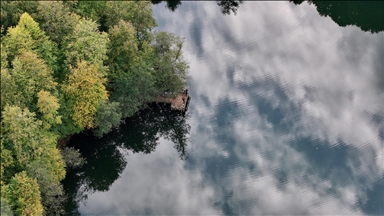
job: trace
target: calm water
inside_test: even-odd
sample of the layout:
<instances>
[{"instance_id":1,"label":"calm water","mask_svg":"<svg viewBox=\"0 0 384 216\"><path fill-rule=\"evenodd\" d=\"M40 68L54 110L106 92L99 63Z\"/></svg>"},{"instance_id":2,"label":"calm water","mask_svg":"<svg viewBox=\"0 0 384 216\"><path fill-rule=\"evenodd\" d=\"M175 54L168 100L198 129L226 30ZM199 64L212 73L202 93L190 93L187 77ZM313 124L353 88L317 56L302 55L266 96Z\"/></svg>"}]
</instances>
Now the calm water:
<instances>
[{"instance_id":1,"label":"calm water","mask_svg":"<svg viewBox=\"0 0 384 216\"><path fill-rule=\"evenodd\" d=\"M174 13L166 9L164 3L154 6L155 16L159 24L158 30L170 31L186 38L184 53L190 64L190 93L192 98L188 112L184 115L170 111L167 107L155 106L141 112L114 131L99 140L90 134L82 134L74 137L70 143L81 150L88 163L80 169L70 171L64 183L70 198L67 214L96 215L289 215L351 215L384 214L384 66L384 31L373 34L355 26L341 27L329 17L320 16L314 5L303 4L297 5L287 2L244 2L239 8L236 15L223 15L215 2L183 2Z\"/></svg>"}]
</instances>

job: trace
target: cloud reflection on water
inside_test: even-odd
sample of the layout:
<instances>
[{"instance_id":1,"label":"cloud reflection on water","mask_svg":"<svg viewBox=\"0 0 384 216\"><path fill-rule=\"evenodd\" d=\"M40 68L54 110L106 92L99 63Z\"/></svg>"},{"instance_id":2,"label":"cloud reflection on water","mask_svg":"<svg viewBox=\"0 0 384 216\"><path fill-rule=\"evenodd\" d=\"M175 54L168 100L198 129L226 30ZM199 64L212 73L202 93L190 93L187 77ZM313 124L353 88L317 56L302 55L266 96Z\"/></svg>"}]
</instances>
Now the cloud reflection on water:
<instances>
[{"instance_id":1,"label":"cloud reflection on water","mask_svg":"<svg viewBox=\"0 0 384 216\"><path fill-rule=\"evenodd\" d=\"M215 2L184 2L173 14L159 5L154 7L155 15L161 29L186 37L185 54L191 65L191 126L189 152L190 158L186 161L178 161L168 141L164 141L151 155L129 155L127 168L107 193L94 194L88 198L89 206L80 208L84 214L93 212L105 203L113 204L117 207L108 211L117 214L244 214L253 215L334 214L357 215L373 213L362 206L373 199L368 192L382 183L377 181L384 178L383 139L379 132L384 130L383 115L384 90L378 88L378 56L383 55L383 33L372 35L352 26L340 28L330 18L320 17L314 7L304 3L299 6L286 2L245 2L239 10L237 16L222 16Z\"/></svg>"},{"instance_id":2,"label":"cloud reflection on water","mask_svg":"<svg viewBox=\"0 0 384 216\"><path fill-rule=\"evenodd\" d=\"M252 143L246 152L259 151L267 146L274 152L279 150L267 140L262 144L256 145L257 137L264 135L269 131L272 137L283 137L270 128L277 127L276 123L267 122L256 107L262 97L270 102L270 111L280 109L286 121L294 124L285 132L286 140L280 140L282 146L287 145L293 139L298 142L300 137L304 138L309 137L326 146L331 154L337 148L344 148L351 154L346 158L342 158L344 166L327 177L331 186L338 186L336 176L344 169L353 172L345 174L349 184L342 188L345 192L339 191L339 195L335 195L336 200L347 199L346 204L354 211L359 212L354 206L359 198L364 199L364 194L383 174L383 138L378 135L383 128L383 92L377 90L375 69L383 40L383 33L374 35L360 31L357 27L340 28L331 19L320 17L312 6L297 7L287 3L247 2L235 17L212 18L220 16L213 5L207 4L196 10L182 8L170 17L184 16L196 18L189 21L192 26L197 26L201 35L198 41L203 41L204 55L195 57L194 53L201 53L201 42L195 43L192 37L187 46L191 61L192 81L194 90L193 114L198 123L191 124L192 128L202 127L200 131L192 132L191 137L199 137L207 129L214 134L220 133L223 128L212 128L212 124L206 117L214 116L220 118L215 107L220 107L225 100L239 103L237 113L247 117L241 120L237 117L230 126L225 125L226 133L234 129L238 134L232 136L237 138L246 137L250 139L242 143ZM187 37L194 34L195 29L182 28L184 22L168 24L167 15L160 24L162 29L174 31ZM315 167L304 156L300 162L290 161L277 162L277 168L286 164L307 164L311 170ZM251 87L269 80L274 80L274 87ZM372 121L372 115L380 116L382 121L378 124ZM254 156L239 155L239 160L249 160ZM284 98L276 94L276 88L283 89ZM222 143L218 142L211 150L222 148ZM276 164L273 159L263 164ZM291 149L293 155L301 153ZM309 175L310 171L306 170L303 175ZM336 213L331 210L322 214ZM272 201L271 206L280 206ZM324 178L316 180L320 182L325 182ZM297 176L292 170L290 175ZM262 135L255 135L259 130ZM226 174L231 177L237 174ZM207 103L211 106L201 106ZM211 137L199 138L205 140ZM323 198L324 203L329 199Z\"/></svg>"}]
</instances>

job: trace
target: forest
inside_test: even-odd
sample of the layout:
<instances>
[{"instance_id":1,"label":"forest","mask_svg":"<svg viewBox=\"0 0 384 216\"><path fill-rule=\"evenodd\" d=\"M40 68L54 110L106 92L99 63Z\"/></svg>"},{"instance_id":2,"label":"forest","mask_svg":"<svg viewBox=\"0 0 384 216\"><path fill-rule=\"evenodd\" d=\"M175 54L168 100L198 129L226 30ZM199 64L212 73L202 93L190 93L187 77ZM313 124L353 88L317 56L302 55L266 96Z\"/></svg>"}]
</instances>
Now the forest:
<instances>
[{"instance_id":1,"label":"forest","mask_svg":"<svg viewBox=\"0 0 384 216\"><path fill-rule=\"evenodd\" d=\"M1 1L1 135L1 215L64 215L63 203L66 198L61 181L66 177L66 170L86 164L79 151L65 146L65 142L73 135L85 131L92 131L94 135L100 137L117 127L126 119L145 107L163 93L176 94L186 85L187 76L189 66L182 53L183 39L169 32L159 32L154 30L157 25L150 2L134 1Z\"/></svg>"}]
</instances>

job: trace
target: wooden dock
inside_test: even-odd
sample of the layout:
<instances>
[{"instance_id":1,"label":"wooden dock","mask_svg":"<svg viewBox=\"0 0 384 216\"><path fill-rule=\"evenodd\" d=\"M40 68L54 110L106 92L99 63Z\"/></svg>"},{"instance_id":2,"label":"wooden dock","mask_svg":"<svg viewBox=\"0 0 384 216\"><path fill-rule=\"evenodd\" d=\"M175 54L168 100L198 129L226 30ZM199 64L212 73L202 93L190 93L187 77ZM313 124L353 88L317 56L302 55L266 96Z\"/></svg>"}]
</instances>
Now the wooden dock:
<instances>
[{"instance_id":1,"label":"wooden dock","mask_svg":"<svg viewBox=\"0 0 384 216\"><path fill-rule=\"evenodd\" d=\"M158 102L164 103L171 104L171 108L177 110L183 111L187 111L189 103L190 97L188 93L183 92L183 93L178 94L176 97L172 98L161 96L159 97Z\"/></svg>"}]
</instances>

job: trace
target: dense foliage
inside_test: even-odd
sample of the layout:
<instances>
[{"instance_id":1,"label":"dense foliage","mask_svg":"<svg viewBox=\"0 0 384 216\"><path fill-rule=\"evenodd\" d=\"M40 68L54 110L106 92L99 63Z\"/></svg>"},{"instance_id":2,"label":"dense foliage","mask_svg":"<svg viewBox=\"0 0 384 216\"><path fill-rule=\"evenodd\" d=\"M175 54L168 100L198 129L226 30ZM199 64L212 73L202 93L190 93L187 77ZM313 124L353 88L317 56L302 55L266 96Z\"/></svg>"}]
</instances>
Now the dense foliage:
<instances>
[{"instance_id":1,"label":"dense foliage","mask_svg":"<svg viewBox=\"0 0 384 216\"><path fill-rule=\"evenodd\" d=\"M149 2L119 1L101 1L97 2L81 1L48 2L18 1L1 1L1 182L1 191L2 215L64 215L62 204L66 197L60 182L65 178L66 168L76 167L84 163L78 151L71 148L63 148L61 142L70 136L85 130L94 130L96 135L101 136L120 124L123 118L132 116L139 110L165 92L176 93L186 85L188 65L182 54L182 39L170 33L152 31L157 25L152 13L152 6Z\"/></svg>"}]
</instances>

